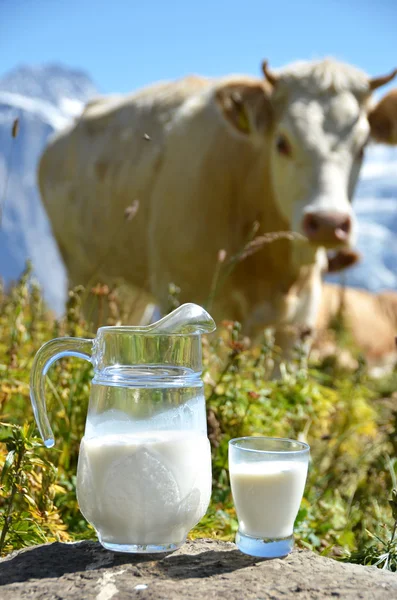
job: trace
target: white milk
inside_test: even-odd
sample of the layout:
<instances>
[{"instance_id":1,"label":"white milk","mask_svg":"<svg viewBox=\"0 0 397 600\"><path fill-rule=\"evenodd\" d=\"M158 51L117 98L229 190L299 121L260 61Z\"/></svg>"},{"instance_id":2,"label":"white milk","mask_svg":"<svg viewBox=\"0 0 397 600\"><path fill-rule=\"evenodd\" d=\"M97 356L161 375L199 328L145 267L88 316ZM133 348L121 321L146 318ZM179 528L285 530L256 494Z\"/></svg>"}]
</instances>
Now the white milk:
<instances>
[{"instance_id":1,"label":"white milk","mask_svg":"<svg viewBox=\"0 0 397 600\"><path fill-rule=\"evenodd\" d=\"M103 542L115 544L166 544L182 542L191 528L200 520L207 510L211 493L211 459L209 442L206 436L184 431L151 431L134 434L111 435L91 438L84 437L81 443L77 477L77 495L80 509L86 519L93 524Z\"/></svg>"},{"instance_id":2,"label":"white milk","mask_svg":"<svg viewBox=\"0 0 397 600\"><path fill-rule=\"evenodd\" d=\"M239 522L239 529L241 533L254 537L267 538L283 538L292 535L294 523L302 498L307 475L308 466L305 462L287 461L263 461L230 465L231 488Z\"/></svg>"}]
</instances>

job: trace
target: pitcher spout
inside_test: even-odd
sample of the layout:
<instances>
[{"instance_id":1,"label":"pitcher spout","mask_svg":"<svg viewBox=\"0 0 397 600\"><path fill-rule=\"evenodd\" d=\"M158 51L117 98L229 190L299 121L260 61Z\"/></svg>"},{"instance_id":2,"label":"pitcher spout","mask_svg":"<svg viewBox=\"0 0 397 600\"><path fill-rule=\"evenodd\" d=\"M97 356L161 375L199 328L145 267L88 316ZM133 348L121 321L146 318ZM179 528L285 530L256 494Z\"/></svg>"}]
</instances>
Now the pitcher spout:
<instances>
[{"instance_id":1,"label":"pitcher spout","mask_svg":"<svg viewBox=\"0 0 397 600\"><path fill-rule=\"evenodd\" d=\"M216 328L215 322L206 310L197 304L191 303L185 303L158 321L143 328L147 333L155 333L184 334L188 335L197 334L204 334L213 332Z\"/></svg>"}]
</instances>

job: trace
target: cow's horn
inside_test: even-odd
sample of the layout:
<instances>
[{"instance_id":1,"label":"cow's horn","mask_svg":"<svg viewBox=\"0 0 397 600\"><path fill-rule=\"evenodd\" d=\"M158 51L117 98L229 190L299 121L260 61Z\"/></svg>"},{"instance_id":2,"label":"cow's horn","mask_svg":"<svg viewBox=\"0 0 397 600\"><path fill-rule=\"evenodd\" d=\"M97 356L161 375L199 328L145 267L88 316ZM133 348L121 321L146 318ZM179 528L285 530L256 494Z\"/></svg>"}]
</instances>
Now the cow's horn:
<instances>
[{"instance_id":1,"label":"cow's horn","mask_svg":"<svg viewBox=\"0 0 397 600\"><path fill-rule=\"evenodd\" d=\"M274 86L278 81L278 76L271 72L268 68L268 62L269 61L265 60L262 63L262 71L264 75L264 76L269 83Z\"/></svg>"},{"instance_id":2,"label":"cow's horn","mask_svg":"<svg viewBox=\"0 0 397 600\"><path fill-rule=\"evenodd\" d=\"M369 89L372 91L390 82L397 74L397 69L394 69L391 74L375 78L370 79L369 84Z\"/></svg>"}]
</instances>

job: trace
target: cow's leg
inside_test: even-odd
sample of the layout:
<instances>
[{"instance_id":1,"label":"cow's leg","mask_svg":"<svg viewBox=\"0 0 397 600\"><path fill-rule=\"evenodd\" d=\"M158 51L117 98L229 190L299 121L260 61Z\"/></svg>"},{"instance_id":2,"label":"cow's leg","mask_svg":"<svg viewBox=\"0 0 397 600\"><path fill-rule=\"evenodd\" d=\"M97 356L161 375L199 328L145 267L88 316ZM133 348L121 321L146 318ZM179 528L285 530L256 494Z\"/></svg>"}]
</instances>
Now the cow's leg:
<instances>
[{"instance_id":1,"label":"cow's leg","mask_svg":"<svg viewBox=\"0 0 397 600\"><path fill-rule=\"evenodd\" d=\"M315 271L307 284L295 298L292 304L294 308L291 312L289 322L281 323L275 327L275 344L279 349L280 352L275 362L275 376L280 375L280 363L285 362L294 363L301 357L308 356L310 351L318 313L321 301L322 289L321 275Z\"/></svg>"},{"instance_id":2,"label":"cow's leg","mask_svg":"<svg viewBox=\"0 0 397 600\"><path fill-rule=\"evenodd\" d=\"M308 356L312 342L312 329L308 327L296 326L290 326L280 327L275 329L275 346L278 351L275 355L275 362L273 375L274 379L280 377L281 371L280 367L281 363L285 363L289 366L297 366L300 359Z\"/></svg>"}]
</instances>

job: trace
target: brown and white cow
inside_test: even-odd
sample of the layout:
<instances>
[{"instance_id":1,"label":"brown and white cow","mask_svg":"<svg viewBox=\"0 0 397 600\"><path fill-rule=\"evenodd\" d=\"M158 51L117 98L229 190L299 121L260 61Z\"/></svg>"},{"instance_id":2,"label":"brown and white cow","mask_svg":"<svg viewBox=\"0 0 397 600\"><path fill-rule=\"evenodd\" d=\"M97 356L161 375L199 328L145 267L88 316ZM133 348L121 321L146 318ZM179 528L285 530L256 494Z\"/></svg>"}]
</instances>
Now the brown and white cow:
<instances>
[{"instance_id":1,"label":"brown and white cow","mask_svg":"<svg viewBox=\"0 0 397 600\"><path fill-rule=\"evenodd\" d=\"M156 84L132 95L91 102L78 120L49 144L41 159L38 184L72 284L85 283L94 278L108 283L119 279L147 292L165 309L168 302L168 287L171 281L181 288L181 300L207 303L219 250L224 249L228 258L235 255L244 247L255 222L259 224L258 234L282 231L301 233L306 239L278 239L237 264L216 295L212 311L215 318L239 319L248 334L264 326L275 326L277 343L287 350L295 340L298 328L314 327L321 291L321 273L326 267L325 249L336 249L353 244L356 227L351 201L366 146L371 136L370 122L376 122L378 109L369 103L372 91L391 80L397 72L374 80L354 67L329 59L316 62L297 62L274 73L263 63L264 79L236 75L218 79L192 77ZM124 221L125 209L138 199L139 211L131 221ZM384 129L377 129L377 141L391 142L392 136Z\"/></svg>"},{"instance_id":2,"label":"brown and white cow","mask_svg":"<svg viewBox=\"0 0 397 600\"><path fill-rule=\"evenodd\" d=\"M358 350L364 355L373 374L382 374L397 363L396 339L397 333L397 291L384 291L376 294L366 290L342 286L335 284L324 283L321 301L316 321L317 336L315 343L315 355L323 357L329 354L334 355L340 355L340 350L336 346L334 341L327 332L335 318L342 317L344 325L350 334L352 341Z\"/></svg>"}]
</instances>

